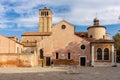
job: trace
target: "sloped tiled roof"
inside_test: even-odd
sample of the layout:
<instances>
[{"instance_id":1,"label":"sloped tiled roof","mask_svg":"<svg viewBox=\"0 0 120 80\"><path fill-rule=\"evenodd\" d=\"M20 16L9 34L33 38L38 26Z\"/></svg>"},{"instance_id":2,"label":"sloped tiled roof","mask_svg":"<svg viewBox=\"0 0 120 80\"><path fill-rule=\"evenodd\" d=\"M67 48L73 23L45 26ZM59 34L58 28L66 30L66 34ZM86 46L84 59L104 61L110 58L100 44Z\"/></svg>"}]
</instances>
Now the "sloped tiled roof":
<instances>
[{"instance_id":1,"label":"sloped tiled roof","mask_svg":"<svg viewBox=\"0 0 120 80\"><path fill-rule=\"evenodd\" d=\"M0 35L1 36L8 39L13 41L21 45L22 45L18 40L14 40L10 38L14 37L18 38L15 36L8 36Z\"/></svg>"},{"instance_id":2,"label":"sloped tiled roof","mask_svg":"<svg viewBox=\"0 0 120 80\"><path fill-rule=\"evenodd\" d=\"M114 43L114 41L112 40L105 39L101 39L89 38L85 38L86 40L92 43Z\"/></svg>"},{"instance_id":3,"label":"sloped tiled roof","mask_svg":"<svg viewBox=\"0 0 120 80\"><path fill-rule=\"evenodd\" d=\"M21 43L25 46L23 47L36 47L37 43L38 42L23 42Z\"/></svg>"},{"instance_id":4,"label":"sloped tiled roof","mask_svg":"<svg viewBox=\"0 0 120 80\"><path fill-rule=\"evenodd\" d=\"M54 25L54 26L62 22L64 22L72 26L75 26L69 22L65 20L61 20L61 21Z\"/></svg>"},{"instance_id":5,"label":"sloped tiled roof","mask_svg":"<svg viewBox=\"0 0 120 80\"><path fill-rule=\"evenodd\" d=\"M53 33L49 32L25 32L25 33L21 35L23 36L49 36Z\"/></svg>"},{"instance_id":6,"label":"sloped tiled roof","mask_svg":"<svg viewBox=\"0 0 120 80\"><path fill-rule=\"evenodd\" d=\"M75 36L76 35L82 38L83 38L88 41L92 43L114 43L114 41L113 40L105 39L98 39L92 38L88 38L88 32L75 32Z\"/></svg>"},{"instance_id":7,"label":"sloped tiled roof","mask_svg":"<svg viewBox=\"0 0 120 80\"><path fill-rule=\"evenodd\" d=\"M88 32L75 32L75 36L76 35L83 38L87 38L88 36Z\"/></svg>"}]
</instances>

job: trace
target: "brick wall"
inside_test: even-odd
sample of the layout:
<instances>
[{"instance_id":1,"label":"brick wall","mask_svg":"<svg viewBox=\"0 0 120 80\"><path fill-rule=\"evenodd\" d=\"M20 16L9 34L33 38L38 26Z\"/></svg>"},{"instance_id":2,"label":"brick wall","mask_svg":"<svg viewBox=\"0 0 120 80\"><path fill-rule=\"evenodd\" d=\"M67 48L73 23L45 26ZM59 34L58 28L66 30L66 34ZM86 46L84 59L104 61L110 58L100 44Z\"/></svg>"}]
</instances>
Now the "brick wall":
<instances>
[{"instance_id":1,"label":"brick wall","mask_svg":"<svg viewBox=\"0 0 120 80\"><path fill-rule=\"evenodd\" d=\"M80 63L76 61L72 60L74 59L67 60L69 59L53 59L53 64L56 65L78 65Z\"/></svg>"}]
</instances>

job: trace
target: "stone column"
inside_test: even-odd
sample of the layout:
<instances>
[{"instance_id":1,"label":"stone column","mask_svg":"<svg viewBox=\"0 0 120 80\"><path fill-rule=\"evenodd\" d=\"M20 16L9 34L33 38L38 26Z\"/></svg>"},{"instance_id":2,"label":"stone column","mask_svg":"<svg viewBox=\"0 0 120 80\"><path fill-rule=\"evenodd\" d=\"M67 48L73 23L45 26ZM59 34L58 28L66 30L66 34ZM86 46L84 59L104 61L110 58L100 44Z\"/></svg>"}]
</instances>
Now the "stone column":
<instances>
[{"instance_id":1,"label":"stone column","mask_svg":"<svg viewBox=\"0 0 120 80\"><path fill-rule=\"evenodd\" d=\"M94 65L94 45L92 45L92 53L91 57L92 59L92 63L91 63L93 67Z\"/></svg>"},{"instance_id":2,"label":"stone column","mask_svg":"<svg viewBox=\"0 0 120 80\"><path fill-rule=\"evenodd\" d=\"M115 65L114 60L114 44L112 44L112 66L114 66Z\"/></svg>"},{"instance_id":3,"label":"stone column","mask_svg":"<svg viewBox=\"0 0 120 80\"><path fill-rule=\"evenodd\" d=\"M115 60L114 58L116 67L117 65L116 62L117 64L116 59L116 54L117 56L116 50L114 50Z\"/></svg>"}]
</instances>

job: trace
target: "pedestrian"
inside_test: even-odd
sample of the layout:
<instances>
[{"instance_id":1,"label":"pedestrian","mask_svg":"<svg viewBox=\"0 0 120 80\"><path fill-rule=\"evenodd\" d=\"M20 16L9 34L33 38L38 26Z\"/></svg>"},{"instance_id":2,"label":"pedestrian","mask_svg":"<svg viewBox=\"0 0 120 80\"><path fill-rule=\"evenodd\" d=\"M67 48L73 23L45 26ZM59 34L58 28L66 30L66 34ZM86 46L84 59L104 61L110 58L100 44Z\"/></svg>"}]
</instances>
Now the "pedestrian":
<instances>
[{"instance_id":1,"label":"pedestrian","mask_svg":"<svg viewBox=\"0 0 120 80\"><path fill-rule=\"evenodd\" d=\"M51 68L53 68L54 65L52 60L51 64Z\"/></svg>"}]
</instances>

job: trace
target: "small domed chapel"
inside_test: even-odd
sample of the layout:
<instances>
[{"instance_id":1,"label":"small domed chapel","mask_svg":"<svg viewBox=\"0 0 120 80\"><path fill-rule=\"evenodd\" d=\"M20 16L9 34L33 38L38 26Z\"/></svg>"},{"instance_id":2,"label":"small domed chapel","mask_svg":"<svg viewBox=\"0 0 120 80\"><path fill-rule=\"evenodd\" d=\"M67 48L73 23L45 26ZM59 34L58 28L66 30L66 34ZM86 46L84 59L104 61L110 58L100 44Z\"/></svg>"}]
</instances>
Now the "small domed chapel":
<instances>
[{"instance_id":1,"label":"small domed chapel","mask_svg":"<svg viewBox=\"0 0 120 80\"><path fill-rule=\"evenodd\" d=\"M114 66L114 41L112 40L110 40L110 35L106 33L106 27L99 24L99 19L96 17L93 21L93 25L88 27L87 30L87 32L75 32L75 28L74 25L64 20L62 20L54 25L52 25L52 11L49 9L45 7L44 9L40 9L39 12L39 27L38 32L26 32L22 34L22 38L21 42L24 46L24 51L32 53L33 52L35 52L36 53L38 57L37 56L38 63L36 64L41 65L50 66L51 64L51 63L58 66L59 65L70 65L87 66Z\"/></svg>"}]
</instances>

